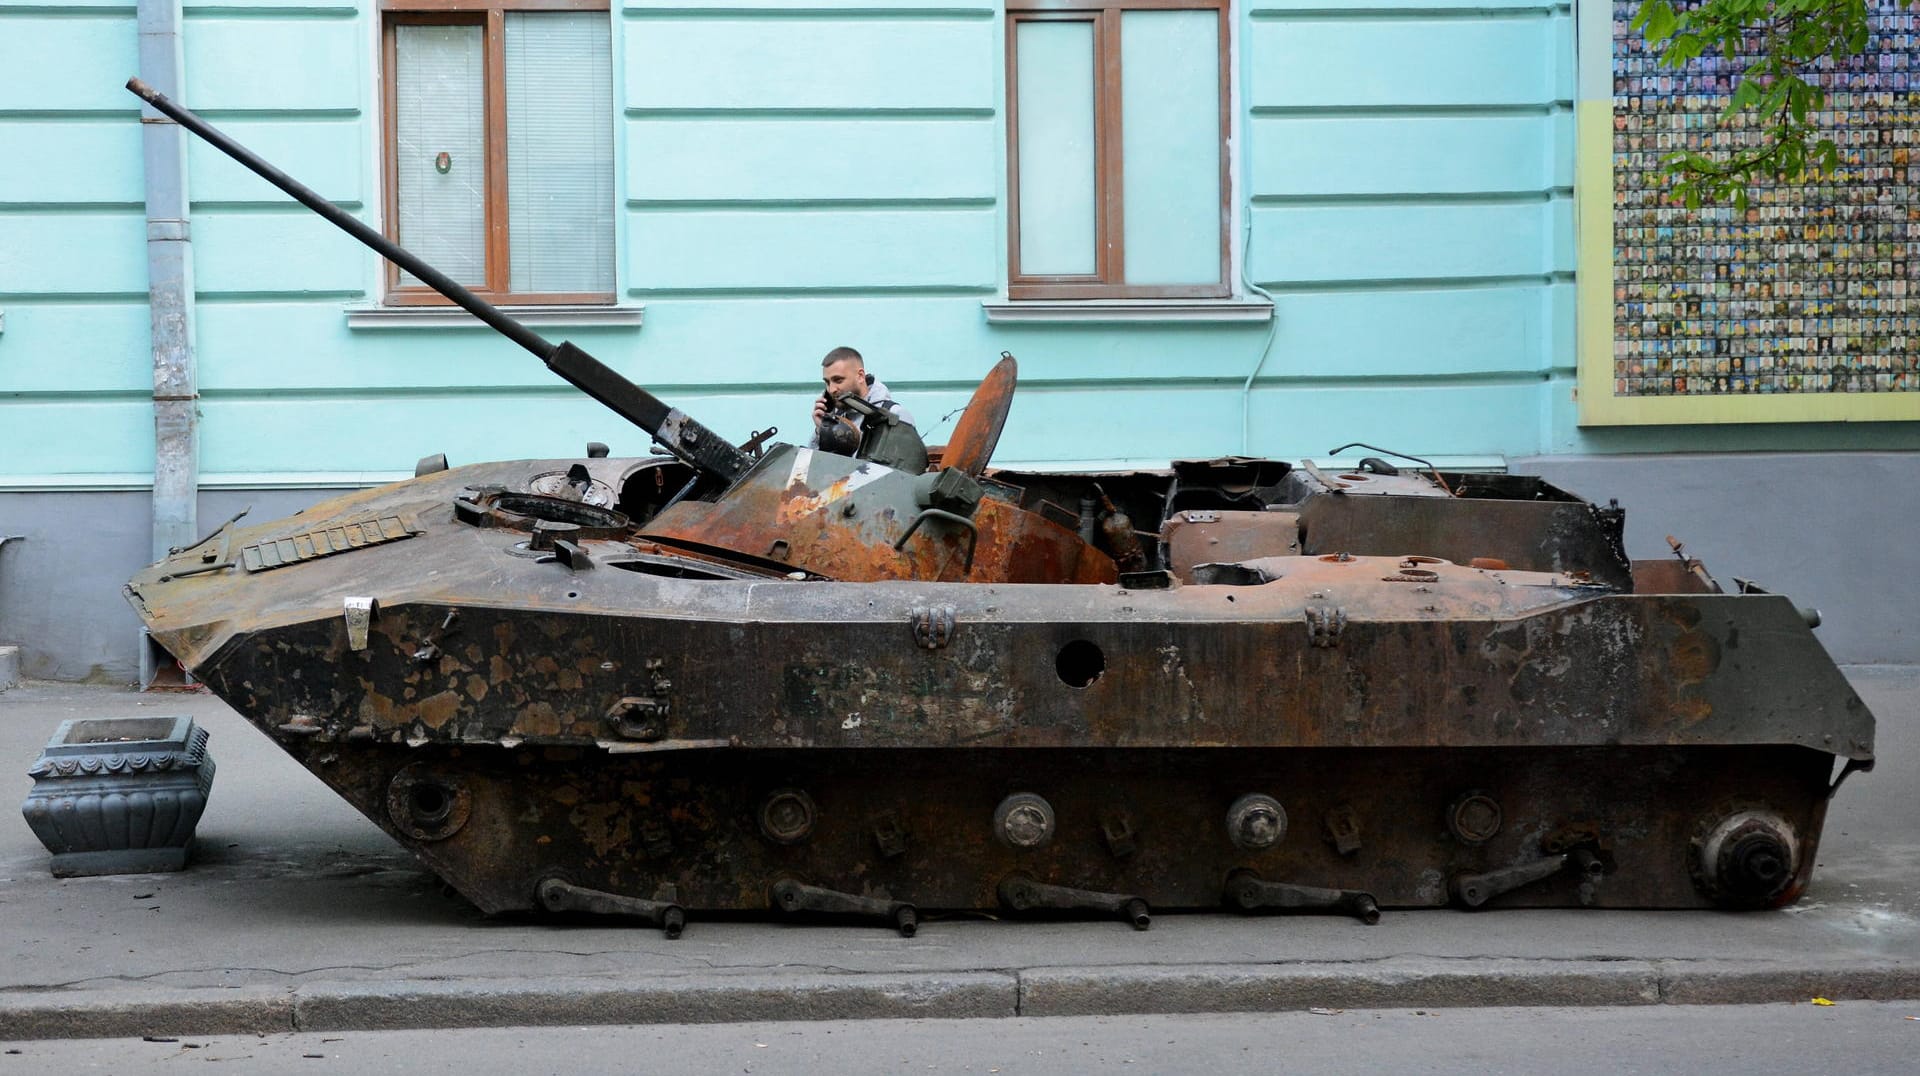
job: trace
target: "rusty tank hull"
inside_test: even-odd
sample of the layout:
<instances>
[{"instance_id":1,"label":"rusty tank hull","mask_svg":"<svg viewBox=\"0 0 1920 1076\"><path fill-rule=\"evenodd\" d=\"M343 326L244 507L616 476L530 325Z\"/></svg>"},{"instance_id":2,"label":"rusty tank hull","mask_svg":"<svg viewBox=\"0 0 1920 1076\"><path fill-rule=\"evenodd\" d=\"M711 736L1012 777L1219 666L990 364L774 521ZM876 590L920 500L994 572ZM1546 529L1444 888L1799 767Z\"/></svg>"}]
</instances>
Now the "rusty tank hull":
<instances>
[{"instance_id":1,"label":"rusty tank hull","mask_svg":"<svg viewBox=\"0 0 1920 1076\"><path fill-rule=\"evenodd\" d=\"M277 523L229 524L137 575L126 592L156 641L221 697L483 910L628 915L678 933L691 912L746 911L873 918L912 933L921 909L1115 915L1145 929L1154 907L1323 912L1374 920L1383 906L1767 907L1794 901L1809 881L1827 802L1849 772L1872 765L1873 719L1811 633L1814 617L1748 583L1729 594L1692 558L1630 563L1622 546L1623 515L1526 476L1450 474L1369 457L1349 472L1238 458L1103 475L994 471L988 465L1013 399L1017 363L1006 355L981 384L935 466L913 428L859 399L828 400L819 443L850 445L849 454L723 438L572 345L543 338L137 81L140 97L460 305L649 436L661 456L620 460L591 445L584 458L448 466L429 458L411 480L335 498Z\"/></svg>"},{"instance_id":2,"label":"rusty tank hull","mask_svg":"<svg viewBox=\"0 0 1920 1076\"><path fill-rule=\"evenodd\" d=\"M1510 556L1524 551L1514 514L1551 533L1524 567L1467 566L1409 551L1389 521L1432 499L1427 475L1311 476L1282 464L1236 461L1122 476L1008 476L1031 484L1124 490L1132 500L1224 504L1264 488L1273 505L1170 511L1155 550L1166 566L1116 582L851 582L686 555L634 520L578 540L569 556L535 550L538 515L458 512L488 490L526 493L513 507L583 520L593 506L541 500L532 490L577 464L609 491L668 488L657 459L479 464L341 498L276 524L228 530L153 567L128 587L154 636L206 684L486 912L539 909L545 883L699 910L770 910L782 882L894 907L1000 909L1023 881L1059 904L1098 907L1094 893L1166 908L1235 905L1254 879L1254 906L1565 905L1628 907L1752 906L1792 901L1808 881L1836 760L1870 761L1873 721L1786 597L1720 593L1695 562L1624 565L1639 586L1624 590L1562 560L1618 569L1617 516L1528 480L1534 497L1478 497ZM780 473L787 504L820 500L781 449L760 470ZM1005 804L1024 797L1039 834L1015 832ZM1356 481L1403 487L1361 497ZM1234 561L1192 559L1227 545Z\"/></svg>"}]
</instances>

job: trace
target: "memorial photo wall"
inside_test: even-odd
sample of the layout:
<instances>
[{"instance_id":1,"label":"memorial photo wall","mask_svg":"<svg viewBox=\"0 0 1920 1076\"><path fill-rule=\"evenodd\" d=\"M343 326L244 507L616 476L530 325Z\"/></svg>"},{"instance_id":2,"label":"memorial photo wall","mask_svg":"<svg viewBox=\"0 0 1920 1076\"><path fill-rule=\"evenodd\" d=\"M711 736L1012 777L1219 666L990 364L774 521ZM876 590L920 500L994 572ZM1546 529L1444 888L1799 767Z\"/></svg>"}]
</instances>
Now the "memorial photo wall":
<instances>
[{"instance_id":1,"label":"memorial photo wall","mask_svg":"<svg viewBox=\"0 0 1920 1076\"><path fill-rule=\"evenodd\" d=\"M1827 93L1816 125L1839 149L1840 166L1796 183L1756 182L1744 210L1725 203L1689 209L1675 198L1662 162L1680 149L1719 154L1759 142L1759 120L1750 114L1719 120L1751 56L1704 56L1680 72L1663 66L1632 24L1636 0L1614 0L1610 30L1611 105L1606 134L1612 197L1605 277L1580 283L1609 291L1611 344L1603 355L1582 347L1582 420L1668 422L1920 417L1920 166L1920 14L1892 0L1875 0L1870 46L1862 54L1822 63L1809 78ZM1591 153L1601 140L1583 130L1581 148ZM1591 275L1598 260L1586 259L1581 270ZM1584 302L1583 319L1601 307Z\"/></svg>"}]
</instances>

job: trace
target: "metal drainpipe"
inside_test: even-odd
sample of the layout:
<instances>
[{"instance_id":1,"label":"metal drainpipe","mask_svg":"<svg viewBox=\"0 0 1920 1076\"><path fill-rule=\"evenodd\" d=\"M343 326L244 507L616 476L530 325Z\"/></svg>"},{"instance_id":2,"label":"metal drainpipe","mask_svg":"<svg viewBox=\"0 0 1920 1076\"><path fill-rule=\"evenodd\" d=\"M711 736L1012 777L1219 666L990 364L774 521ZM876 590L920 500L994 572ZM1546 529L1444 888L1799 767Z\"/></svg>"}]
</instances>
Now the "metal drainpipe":
<instances>
[{"instance_id":1,"label":"metal drainpipe","mask_svg":"<svg viewBox=\"0 0 1920 1076\"><path fill-rule=\"evenodd\" d=\"M189 545L197 536L197 387L193 322L194 287L190 240L184 131L174 121L143 105L141 112L146 211L155 446L152 494L152 559L162 559L171 548ZM166 94L179 98L182 80L181 0L136 0L140 77ZM151 686L164 658L142 632L140 648L142 687Z\"/></svg>"}]
</instances>

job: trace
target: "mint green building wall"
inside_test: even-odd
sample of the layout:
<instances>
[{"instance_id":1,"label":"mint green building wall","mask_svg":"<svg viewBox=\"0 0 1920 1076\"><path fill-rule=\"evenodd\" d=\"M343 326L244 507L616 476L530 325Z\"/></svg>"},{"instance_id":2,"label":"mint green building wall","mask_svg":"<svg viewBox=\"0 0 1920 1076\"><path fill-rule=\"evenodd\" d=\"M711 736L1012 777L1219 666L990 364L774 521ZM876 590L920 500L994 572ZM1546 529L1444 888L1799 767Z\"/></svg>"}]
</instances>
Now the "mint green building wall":
<instances>
[{"instance_id":1,"label":"mint green building wall","mask_svg":"<svg viewBox=\"0 0 1920 1076\"><path fill-rule=\"evenodd\" d=\"M666 7L615 3L621 303L644 308L644 324L553 329L732 436L772 424L801 437L819 354L842 342L858 346L940 442L950 413L1003 348L1021 357L1022 390L1000 455L1004 461L1140 461L1245 451L1298 457L1356 438L1433 456L1476 460L1564 452L1914 446L1920 437L1908 426L1580 431L1573 419L1572 13L1564 3L1253 0L1236 11L1236 269L1275 298L1273 323L994 324L983 307L1004 293L1006 256L1003 21L998 7L930 0L863 6L832 0L679 0ZM642 454L646 438L575 395L530 357L481 329L350 328L347 310L378 303L378 263L352 241L196 142L190 158L204 482L213 487L355 483L407 474L415 458L442 450L455 460L575 454L589 438ZM0 488L138 488L152 466L138 112L121 84L136 68L131 4L0 0ZM370 5L311 0L292 5L211 1L186 7L186 102L332 199L377 216L376 17Z\"/></svg>"}]
</instances>

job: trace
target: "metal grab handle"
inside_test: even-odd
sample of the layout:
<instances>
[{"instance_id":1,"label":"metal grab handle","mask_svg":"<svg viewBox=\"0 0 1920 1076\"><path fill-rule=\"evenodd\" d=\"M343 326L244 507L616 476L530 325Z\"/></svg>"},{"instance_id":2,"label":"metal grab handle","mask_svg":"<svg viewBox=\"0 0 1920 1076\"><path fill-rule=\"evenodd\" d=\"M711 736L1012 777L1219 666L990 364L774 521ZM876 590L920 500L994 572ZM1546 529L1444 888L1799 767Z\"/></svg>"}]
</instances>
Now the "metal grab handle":
<instances>
[{"instance_id":1,"label":"metal grab handle","mask_svg":"<svg viewBox=\"0 0 1920 1076\"><path fill-rule=\"evenodd\" d=\"M1352 442L1329 451L1328 456L1335 456L1347 449L1357 447L1363 448L1419 463L1427 467L1435 482L1452 498L1460 495L1454 492L1431 462L1422 458L1360 442Z\"/></svg>"},{"instance_id":2,"label":"metal grab handle","mask_svg":"<svg viewBox=\"0 0 1920 1076\"><path fill-rule=\"evenodd\" d=\"M1325 911L1351 915L1369 925L1379 922L1380 911L1372 894L1359 891L1266 881L1251 871L1242 869L1234 871L1228 878L1225 891L1226 903L1248 912L1264 909L1311 912Z\"/></svg>"},{"instance_id":3,"label":"metal grab handle","mask_svg":"<svg viewBox=\"0 0 1920 1076\"><path fill-rule=\"evenodd\" d=\"M1478 874L1460 874L1452 879L1450 887L1456 899L1466 907L1477 908L1503 893L1539 882L1556 874L1573 860L1570 853L1559 853Z\"/></svg>"},{"instance_id":4,"label":"metal grab handle","mask_svg":"<svg viewBox=\"0 0 1920 1076\"><path fill-rule=\"evenodd\" d=\"M909 903L863 896L807 885L791 878L783 878L772 886L771 892L775 905L787 913L812 912L861 916L880 919L891 923L902 937L909 938L916 936L919 919L916 907Z\"/></svg>"},{"instance_id":5,"label":"metal grab handle","mask_svg":"<svg viewBox=\"0 0 1920 1076\"><path fill-rule=\"evenodd\" d=\"M581 912L598 915L638 917L660 927L669 939L678 939L685 927L685 910L676 900L646 900L574 885L558 877L548 876L536 886L536 895L543 907L552 912Z\"/></svg>"},{"instance_id":6,"label":"metal grab handle","mask_svg":"<svg viewBox=\"0 0 1920 1076\"><path fill-rule=\"evenodd\" d=\"M909 525L905 532L893 545L896 552L903 551L907 543L924 522L931 518L957 524L967 529L968 539L962 574L970 574L978 539L977 527L970 519L952 512L936 508L927 508L920 511Z\"/></svg>"},{"instance_id":7,"label":"metal grab handle","mask_svg":"<svg viewBox=\"0 0 1920 1076\"><path fill-rule=\"evenodd\" d=\"M1003 879L998 888L998 894L1003 903L1014 910L1023 912L1035 909L1092 910L1114 913L1140 931L1150 930L1151 914L1146 900L1129 894L1110 893L1037 882L1023 875L1014 875Z\"/></svg>"}]
</instances>

